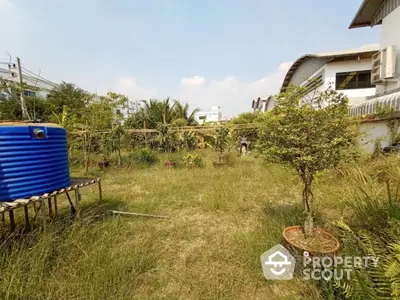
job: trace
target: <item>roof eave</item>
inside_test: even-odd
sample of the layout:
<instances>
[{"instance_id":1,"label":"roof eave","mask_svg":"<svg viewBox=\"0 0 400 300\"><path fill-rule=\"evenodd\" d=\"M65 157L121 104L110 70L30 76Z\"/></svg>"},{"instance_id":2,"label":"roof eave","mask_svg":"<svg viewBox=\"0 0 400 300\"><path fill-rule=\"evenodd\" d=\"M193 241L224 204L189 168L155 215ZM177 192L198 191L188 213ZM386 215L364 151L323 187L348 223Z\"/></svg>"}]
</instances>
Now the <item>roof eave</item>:
<instances>
[{"instance_id":1,"label":"roof eave","mask_svg":"<svg viewBox=\"0 0 400 300\"><path fill-rule=\"evenodd\" d=\"M374 23L374 17L379 10L385 2L387 0L364 0L353 19L350 25L349 24L349 29L364 27L373 27L373 26L381 24L382 20L378 21L380 22Z\"/></svg>"},{"instance_id":2,"label":"roof eave","mask_svg":"<svg viewBox=\"0 0 400 300\"><path fill-rule=\"evenodd\" d=\"M365 27L370 25L366 23L357 24L357 20L360 16L366 7L368 2L368 0L364 0L360 7L359 8L350 25L349 24L349 29L360 27Z\"/></svg>"},{"instance_id":3,"label":"roof eave","mask_svg":"<svg viewBox=\"0 0 400 300\"><path fill-rule=\"evenodd\" d=\"M372 27L371 23L369 22L360 23L352 22L349 27L348 29L351 29L365 27Z\"/></svg>"},{"instance_id":4,"label":"roof eave","mask_svg":"<svg viewBox=\"0 0 400 300\"><path fill-rule=\"evenodd\" d=\"M375 24L370 23L372 22L355 23L357 22L352 23L349 27L349 29L359 28L366 27L374 27L376 25L381 25L382 23L382 21L379 22Z\"/></svg>"}]
</instances>

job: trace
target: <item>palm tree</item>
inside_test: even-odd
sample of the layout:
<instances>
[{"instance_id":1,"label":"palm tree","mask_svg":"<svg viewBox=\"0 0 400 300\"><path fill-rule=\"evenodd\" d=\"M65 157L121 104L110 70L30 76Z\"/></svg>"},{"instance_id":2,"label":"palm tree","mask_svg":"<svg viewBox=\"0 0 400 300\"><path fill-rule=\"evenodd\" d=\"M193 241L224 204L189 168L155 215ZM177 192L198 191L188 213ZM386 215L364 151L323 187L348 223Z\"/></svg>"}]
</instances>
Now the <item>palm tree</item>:
<instances>
[{"instance_id":1,"label":"palm tree","mask_svg":"<svg viewBox=\"0 0 400 300\"><path fill-rule=\"evenodd\" d=\"M199 111L199 109L196 109L190 112L189 104L182 105L179 101L173 99L173 103L171 105L171 100L172 99L168 98L162 101L153 99L143 101L143 106L140 107L138 111L131 115L127 123L130 126L134 128L143 128L145 125L147 129L152 129L156 128L160 124L173 124L196 125L197 123L195 119L195 113Z\"/></svg>"},{"instance_id":2,"label":"palm tree","mask_svg":"<svg viewBox=\"0 0 400 300\"><path fill-rule=\"evenodd\" d=\"M188 103L185 103L183 106L179 101L175 100L174 103L175 107L174 112L175 119L182 119L186 120L188 126L189 125L190 126L197 125L197 121L195 119L195 115L198 111L199 113L199 108L194 109L190 114L189 112L189 108L190 108Z\"/></svg>"}]
</instances>

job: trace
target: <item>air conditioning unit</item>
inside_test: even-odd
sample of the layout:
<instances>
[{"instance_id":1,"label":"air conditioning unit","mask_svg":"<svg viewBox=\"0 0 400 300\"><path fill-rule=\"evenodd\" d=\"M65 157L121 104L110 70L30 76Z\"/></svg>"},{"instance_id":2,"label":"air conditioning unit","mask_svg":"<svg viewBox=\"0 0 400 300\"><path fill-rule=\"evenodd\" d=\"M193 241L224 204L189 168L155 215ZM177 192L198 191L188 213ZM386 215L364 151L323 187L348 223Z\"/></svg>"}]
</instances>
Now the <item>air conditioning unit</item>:
<instances>
[{"instance_id":1,"label":"air conditioning unit","mask_svg":"<svg viewBox=\"0 0 400 300\"><path fill-rule=\"evenodd\" d=\"M378 84L383 83L386 81L390 81L396 77L396 46L390 46L382 50L372 56L371 84Z\"/></svg>"}]
</instances>

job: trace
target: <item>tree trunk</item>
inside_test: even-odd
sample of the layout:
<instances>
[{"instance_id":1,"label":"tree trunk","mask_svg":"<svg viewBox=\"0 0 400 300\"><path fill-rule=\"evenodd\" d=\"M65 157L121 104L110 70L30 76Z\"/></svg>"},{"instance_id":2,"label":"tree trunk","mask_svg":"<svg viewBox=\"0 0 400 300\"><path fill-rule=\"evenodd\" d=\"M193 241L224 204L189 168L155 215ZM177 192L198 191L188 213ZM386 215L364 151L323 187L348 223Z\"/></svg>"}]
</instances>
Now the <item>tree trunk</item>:
<instances>
[{"instance_id":1,"label":"tree trunk","mask_svg":"<svg viewBox=\"0 0 400 300\"><path fill-rule=\"evenodd\" d=\"M118 167L121 167L121 138L119 134L118 139Z\"/></svg>"},{"instance_id":2,"label":"tree trunk","mask_svg":"<svg viewBox=\"0 0 400 300\"><path fill-rule=\"evenodd\" d=\"M304 231L306 238L311 237L313 234L313 227L314 229L313 222L313 195L311 189L311 182L307 180L304 187L303 194L303 200L305 205L306 213L306 219L304 225Z\"/></svg>"},{"instance_id":3,"label":"tree trunk","mask_svg":"<svg viewBox=\"0 0 400 300\"><path fill-rule=\"evenodd\" d=\"M84 139L84 147L85 155L84 153L85 167L85 173L88 173L89 167L89 161L88 138L87 128L85 128Z\"/></svg>"}]
</instances>

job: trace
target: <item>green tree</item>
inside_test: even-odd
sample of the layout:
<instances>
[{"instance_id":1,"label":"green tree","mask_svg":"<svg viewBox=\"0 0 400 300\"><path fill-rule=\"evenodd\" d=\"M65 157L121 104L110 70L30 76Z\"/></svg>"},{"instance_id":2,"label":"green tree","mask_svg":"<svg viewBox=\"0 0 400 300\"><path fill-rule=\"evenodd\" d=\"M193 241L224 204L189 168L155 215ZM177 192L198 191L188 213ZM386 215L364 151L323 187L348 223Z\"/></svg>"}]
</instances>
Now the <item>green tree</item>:
<instances>
[{"instance_id":1,"label":"green tree","mask_svg":"<svg viewBox=\"0 0 400 300\"><path fill-rule=\"evenodd\" d=\"M143 105L135 112L131 114L126 122L126 126L129 128L139 128L156 129L161 124L167 124L176 126L197 125L194 116L198 109L196 109L190 112L188 103L183 105L178 101L168 98L162 101L153 99L142 101Z\"/></svg>"},{"instance_id":2,"label":"green tree","mask_svg":"<svg viewBox=\"0 0 400 300\"><path fill-rule=\"evenodd\" d=\"M88 104L93 101L93 95L90 93L78 87L71 83L62 82L59 86L51 91L47 96L47 115L52 116L53 121L58 121L63 112L65 106L68 108L69 114L74 116L78 119L81 118Z\"/></svg>"},{"instance_id":3,"label":"green tree","mask_svg":"<svg viewBox=\"0 0 400 300\"><path fill-rule=\"evenodd\" d=\"M215 142L215 149L218 153L219 162L222 162L223 155L228 145L230 134L229 128L227 127L221 127L216 129Z\"/></svg>"},{"instance_id":4,"label":"green tree","mask_svg":"<svg viewBox=\"0 0 400 300\"><path fill-rule=\"evenodd\" d=\"M0 78L0 119L5 120L23 120L20 98L19 93L23 93L28 87L26 84L20 84L12 81L8 81ZM26 106L30 119L35 119L47 120L46 109L46 104L44 100L40 97L24 96ZM35 90L35 88L29 86L29 91L30 90Z\"/></svg>"},{"instance_id":5,"label":"green tree","mask_svg":"<svg viewBox=\"0 0 400 300\"><path fill-rule=\"evenodd\" d=\"M311 236L313 232L313 200L312 185L315 174L320 171L337 166L340 163L352 157L358 135L355 122L348 114L348 100L344 95L330 89L316 95L309 100L301 96L306 94L303 87L292 86L278 96L275 107L269 114L262 131L258 147L267 157L276 162L289 165L297 171L303 183L303 191L302 196L307 217L304 226L304 230L307 237Z\"/></svg>"},{"instance_id":6,"label":"green tree","mask_svg":"<svg viewBox=\"0 0 400 300\"><path fill-rule=\"evenodd\" d=\"M191 126L198 125L198 124L195 118L195 114L200 110L197 108L190 112L190 108L188 103L182 104L178 101L175 100L174 103L173 115L174 115L175 122L178 120L184 120L186 121L186 125Z\"/></svg>"},{"instance_id":7,"label":"green tree","mask_svg":"<svg viewBox=\"0 0 400 300\"><path fill-rule=\"evenodd\" d=\"M238 116L230 121L231 124L252 124L256 125L263 124L268 115L267 113L259 111L254 112L249 112L243 113ZM258 140L259 136L259 130L254 125L254 128L236 128L232 133L232 137L235 142L239 141L241 137L245 138L252 143L254 143Z\"/></svg>"}]
</instances>

